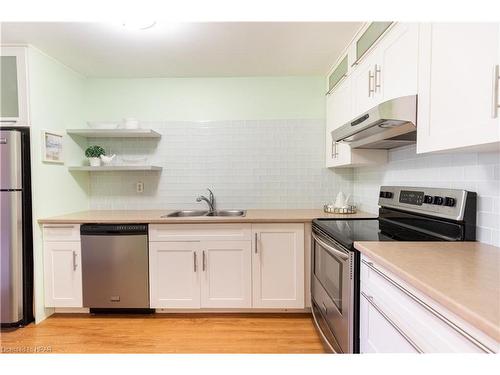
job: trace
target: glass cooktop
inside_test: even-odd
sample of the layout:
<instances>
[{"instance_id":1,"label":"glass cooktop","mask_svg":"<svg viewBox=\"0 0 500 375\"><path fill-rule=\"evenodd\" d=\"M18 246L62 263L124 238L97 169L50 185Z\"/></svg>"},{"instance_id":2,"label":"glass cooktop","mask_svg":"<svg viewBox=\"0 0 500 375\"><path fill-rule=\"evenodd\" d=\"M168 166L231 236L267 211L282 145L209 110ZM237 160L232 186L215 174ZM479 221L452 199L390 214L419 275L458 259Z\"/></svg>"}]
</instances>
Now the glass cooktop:
<instances>
[{"instance_id":1,"label":"glass cooktop","mask_svg":"<svg viewBox=\"0 0 500 375\"><path fill-rule=\"evenodd\" d=\"M348 248L352 247L354 241L385 241L394 240L389 236L382 233L379 228L379 219L347 220L317 219L313 220L313 225L319 228L321 231L330 236L338 242Z\"/></svg>"},{"instance_id":2,"label":"glass cooktop","mask_svg":"<svg viewBox=\"0 0 500 375\"><path fill-rule=\"evenodd\" d=\"M412 229L399 225L391 224L381 219L355 219L347 220L325 219L315 219L312 226L317 228L326 235L331 237L338 242L347 248L352 250L354 241L435 241L440 240L440 238Z\"/></svg>"}]
</instances>

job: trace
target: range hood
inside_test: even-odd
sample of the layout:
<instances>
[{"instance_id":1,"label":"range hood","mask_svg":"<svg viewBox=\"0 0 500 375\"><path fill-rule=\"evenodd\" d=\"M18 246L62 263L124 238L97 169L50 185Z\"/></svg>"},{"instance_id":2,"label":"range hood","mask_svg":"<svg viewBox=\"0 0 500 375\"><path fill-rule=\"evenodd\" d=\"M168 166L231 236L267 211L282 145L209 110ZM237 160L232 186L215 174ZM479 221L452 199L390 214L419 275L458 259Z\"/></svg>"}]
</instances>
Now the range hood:
<instances>
[{"instance_id":1,"label":"range hood","mask_svg":"<svg viewBox=\"0 0 500 375\"><path fill-rule=\"evenodd\" d=\"M353 149L390 149L414 143L416 142L416 129L417 95L396 98L382 103L371 109L355 119L339 127L331 132L332 140L349 144Z\"/></svg>"}]
</instances>

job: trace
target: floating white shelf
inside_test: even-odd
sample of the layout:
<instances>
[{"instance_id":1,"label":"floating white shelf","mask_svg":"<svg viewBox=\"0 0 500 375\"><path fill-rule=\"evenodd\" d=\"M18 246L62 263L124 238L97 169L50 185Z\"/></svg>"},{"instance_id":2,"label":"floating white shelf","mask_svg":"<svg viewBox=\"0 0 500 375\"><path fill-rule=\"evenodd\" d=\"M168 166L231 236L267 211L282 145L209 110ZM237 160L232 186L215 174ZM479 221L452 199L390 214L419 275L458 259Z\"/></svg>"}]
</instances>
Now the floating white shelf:
<instances>
[{"instance_id":1,"label":"floating white shelf","mask_svg":"<svg viewBox=\"0 0 500 375\"><path fill-rule=\"evenodd\" d=\"M161 134L151 129L67 129L66 132L70 135L76 135L85 137L90 138L161 138Z\"/></svg>"},{"instance_id":2,"label":"floating white shelf","mask_svg":"<svg viewBox=\"0 0 500 375\"><path fill-rule=\"evenodd\" d=\"M97 167L87 166L72 166L68 167L69 171L79 171L96 172L119 171L161 171L163 167L148 165L113 165L111 166L101 166Z\"/></svg>"}]
</instances>

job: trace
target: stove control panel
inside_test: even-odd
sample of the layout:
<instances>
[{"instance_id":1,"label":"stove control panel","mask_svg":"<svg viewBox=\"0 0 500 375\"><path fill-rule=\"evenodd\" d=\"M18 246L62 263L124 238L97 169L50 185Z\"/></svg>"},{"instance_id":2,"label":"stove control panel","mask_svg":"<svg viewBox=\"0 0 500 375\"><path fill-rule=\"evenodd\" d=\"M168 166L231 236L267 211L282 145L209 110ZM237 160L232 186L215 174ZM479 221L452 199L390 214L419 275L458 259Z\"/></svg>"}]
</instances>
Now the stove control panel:
<instances>
[{"instance_id":1,"label":"stove control panel","mask_svg":"<svg viewBox=\"0 0 500 375\"><path fill-rule=\"evenodd\" d=\"M464 213L467 194L474 194L464 190L454 189L429 188L419 187L386 186L381 186L379 196L379 206L384 207L390 207L402 210L406 210L426 214L439 216L456 220L462 220Z\"/></svg>"},{"instance_id":2,"label":"stove control panel","mask_svg":"<svg viewBox=\"0 0 500 375\"><path fill-rule=\"evenodd\" d=\"M399 202L402 203L410 204L414 205L421 206L424 200L424 192L420 191L405 190L401 190L399 196Z\"/></svg>"}]
</instances>

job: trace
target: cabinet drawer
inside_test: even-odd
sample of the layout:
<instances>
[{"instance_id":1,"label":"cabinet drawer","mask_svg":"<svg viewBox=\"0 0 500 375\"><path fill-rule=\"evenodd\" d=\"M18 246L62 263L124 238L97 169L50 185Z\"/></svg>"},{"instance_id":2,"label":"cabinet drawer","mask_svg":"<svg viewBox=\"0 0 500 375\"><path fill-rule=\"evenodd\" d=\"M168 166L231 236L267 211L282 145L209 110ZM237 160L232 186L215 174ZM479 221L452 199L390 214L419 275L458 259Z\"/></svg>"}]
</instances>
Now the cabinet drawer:
<instances>
[{"instance_id":1,"label":"cabinet drawer","mask_svg":"<svg viewBox=\"0 0 500 375\"><path fill-rule=\"evenodd\" d=\"M251 224L153 224L149 226L149 241L153 242L158 241L204 241L208 240L219 241L230 241L251 240Z\"/></svg>"},{"instance_id":2,"label":"cabinet drawer","mask_svg":"<svg viewBox=\"0 0 500 375\"><path fill-rule=\"evenodd\" d=\"M365 294L361 294L360 299L360 353L419 353L419 348L414 345L381 310L367 298Z\"/></svg>"},{"instance_id":3,"label":"cabinet drawer","mask_svg":"<svg viewBox=\"0 0 500 375\"><path fill-rule=\"evenodd\" d=\"M43 237L44 241L80 241L80 224L45 224L43 227Z\"/></svg>"},{"instance_id":4,"label":"cabinet drawer","mask_svg":"<svg viewBox=\"0 0 500 375\"><path fill-rule=\"evenodd\" d=\"M445 309L392 274L373 262L363 255L361 265L361 292L383 310L387 317L419 347L425 352L494 352L496 346L482 336L476 337L477 330L474 329L461 319Z\"/></svg>"}]
</instances>

